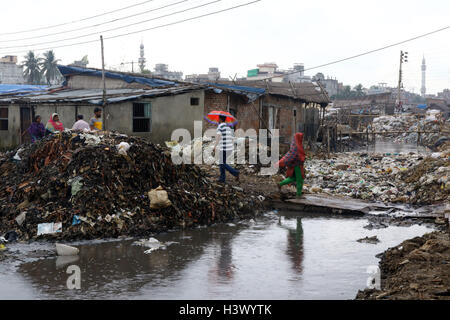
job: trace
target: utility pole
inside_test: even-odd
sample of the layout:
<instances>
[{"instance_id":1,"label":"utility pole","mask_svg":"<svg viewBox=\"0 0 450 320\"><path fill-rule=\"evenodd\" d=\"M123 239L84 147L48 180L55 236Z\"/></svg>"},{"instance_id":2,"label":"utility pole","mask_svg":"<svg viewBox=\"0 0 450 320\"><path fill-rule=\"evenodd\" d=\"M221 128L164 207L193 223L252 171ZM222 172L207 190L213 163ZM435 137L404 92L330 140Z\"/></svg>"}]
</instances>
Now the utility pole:
<instances>
[{"instance_id":1,"label":"utility pole","mask_svg":"<svg viewBox=\"0 0 450 320\"><path fill-rule=\"evenodd\" d=\"M403 62L407 63L407 58L408 52L405 52L401 51L400 54L400 63L399 72L398 91L398 111L399 113L402 109L401 94L401 89L403 85L402 82L402 66Z\"/></svg>"},{"instance_id":2,"label":"utility pole","mask_svg":"<svg viewBox=\"0 0 450 320\"><path fill-rule=\"evenodd\" d=\"M103 39L102 35L100 35L101 47L102 68L102 72L103 92L103 116L104 124L103 122L104 128L102 129L106 130L106 118L107 118L105 113L106 101L106 90L105 73L104 54L104 50Z\"/></svg>"},{"instance_id":3,"label":"utility pole","mask_svg":"<svg viewBox=\"0 0 450 320\"><path fill-rule=\"evenodd\" d=\"M119 65L124 66L126 64L131 64L132 66L132 73L134 73L134 63L136 62L132 61L130 62L123 62Z\"/></svg>"}]
</instances>

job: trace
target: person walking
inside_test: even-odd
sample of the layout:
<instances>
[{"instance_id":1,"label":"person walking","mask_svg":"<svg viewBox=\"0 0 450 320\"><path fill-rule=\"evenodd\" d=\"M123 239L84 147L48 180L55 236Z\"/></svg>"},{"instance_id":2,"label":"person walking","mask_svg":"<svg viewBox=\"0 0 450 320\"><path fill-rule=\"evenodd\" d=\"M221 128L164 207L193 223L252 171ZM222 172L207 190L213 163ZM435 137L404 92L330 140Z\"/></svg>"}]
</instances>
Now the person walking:
<instances>
[{"instance_id":1,"label":"person walking","mask_svg":"<svg viewBox=\"0 0 450 320\"><path fill-rule=\"evenodd\" d=\"M216 143L215 141L214 150L218 147L219 155L219 161L220 175L219 182L225 183L226 177L226 171L230 172L239 182L239 171L233 168L227 164L227 157L232 154L234 145L233 140L233 135L232 130L226 122L227 117L224 115L219 115L219 124L217 128Z\"/></svg>"},{"instance_id":2,"label":"person walking","mask_svg":"<svg viewBox=\"0 0 450 320\"><path fill-rule=\"evenodd\" d=\"M279 167L287 167L287 171L286 176L288 177L277 185L280 191L282 186L293 183L296 183L297 189L296 197L300 197L302 194L303 185L305 177L304 163L305 159L305 152L303 146L303 133L296 133L290 147L290 149L286 155L276 164Z\"/></svg>"}]
</instances>

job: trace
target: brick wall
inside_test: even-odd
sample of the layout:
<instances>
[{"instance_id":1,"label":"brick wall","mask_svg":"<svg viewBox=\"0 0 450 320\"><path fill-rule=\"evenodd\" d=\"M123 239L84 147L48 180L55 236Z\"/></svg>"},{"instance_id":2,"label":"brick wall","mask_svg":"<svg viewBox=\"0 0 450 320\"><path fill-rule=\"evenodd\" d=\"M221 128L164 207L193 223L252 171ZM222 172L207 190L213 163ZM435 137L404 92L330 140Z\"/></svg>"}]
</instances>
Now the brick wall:
<instances>
[{"instance_id":1,"label":"brick wall","mask_svg":"<svg viewBox=\"0 0 450 320\"><path fill-rule=\"evenodd\" d=\"M279 129L280 137L281 142L290 143L294 133L299 132L304 132L307 120L306 115L305 104L297 100L287 97L267 95L258 99L252 103L247 103L246 98L232 93L224 92L217 94L212 91L206 91L205 96L205 114L213 110L220 110L227 111L228 95L230 103L230 110L235 110L238 123L235 129L244 129L242 130L254 129L258 132L261 124L261 129L266 129L266 124L269 125L269 108L274 107L278 110L274 122L275 128ZM205 121L204 130L217 127ZM262 118L264 122L260 121L259 112L260 114L260 104L262 104ZM313 107L310 104L308 108Z\"/></svg>"},{"instance_id":2,"label":"brick wall","mask_svg":"<svg viewBox=\"0 0 450 320\"><path fill-rule=\"evenodd\" d=\"M205 91L204 111L204 115L205 115L214 110L228 111L227 110L228 98L228 94L224 92L218 94L210 90ZM206 130L212 128L216 128L217 126L210 123L205 120L204 119L203 126L203 130Z\"/></svg>"}]
</instances>

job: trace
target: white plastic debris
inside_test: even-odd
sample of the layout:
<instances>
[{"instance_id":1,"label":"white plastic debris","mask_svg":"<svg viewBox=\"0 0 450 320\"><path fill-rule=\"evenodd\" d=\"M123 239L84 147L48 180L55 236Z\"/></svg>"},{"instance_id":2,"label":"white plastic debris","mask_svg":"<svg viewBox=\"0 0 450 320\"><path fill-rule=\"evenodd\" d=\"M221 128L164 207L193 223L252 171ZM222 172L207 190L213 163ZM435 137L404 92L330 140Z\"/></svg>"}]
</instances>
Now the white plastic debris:
<instances>
[{"instance_id":1,"label":"white plastic debris","mask_svg":"<svg viewBox=\"0 0 450 320\"><path fill-rule=\"evenodd\" d=\"M25 149L21 148L16 152L16 153L13 158L15 160L20 161L22 160L19 154Z\"/></svg>"},{"instance_id":2,"label":"white plastic debris","mask_svg":"<svg viewBox=\"0 0 450 320\"><path fill-rule=\"evenodd\" d=\"M62 223L60 222L58 223L46 223L38 224L38 228L37 233L38 237L40 235L49 234L58 233L62 232Z\"/></svg>"},{"instance_id":3,"label":"white plastic debris","mask_svg":"<svg viewBox=\"0 0 450 320\"><path fill-rule=\"evenodd\" d=\"M84 132L85 133L83 133L79 135L85 139L85 143L89 145L98 145L101 141L101 137L104 137L102 136L97 136L97 135Z\"/></svg>"},{"instance_id":4,"label":"white plastic debris","mask_svg":"<svg viewBox=\"0 0 450 320\"><path fill-rule=\"evenodd\" d=\"M130 148L130 144L126 142L121 142L118 146L117 144L118 153L123 155L127 155L127 153Z\"/></svg>"},{"instance_id":5,"label":"white plastic debris","mask_svg":"<svg viewBox=\"0 0 450 320\"><path fill-rule=\"evenodd\" d=\"M71 256L78 255L79 251L79 249L75 247L70 246L63 244L57 243L55 244L56 248L56 251L59 256Z\"/></svg>"}]
</instances>

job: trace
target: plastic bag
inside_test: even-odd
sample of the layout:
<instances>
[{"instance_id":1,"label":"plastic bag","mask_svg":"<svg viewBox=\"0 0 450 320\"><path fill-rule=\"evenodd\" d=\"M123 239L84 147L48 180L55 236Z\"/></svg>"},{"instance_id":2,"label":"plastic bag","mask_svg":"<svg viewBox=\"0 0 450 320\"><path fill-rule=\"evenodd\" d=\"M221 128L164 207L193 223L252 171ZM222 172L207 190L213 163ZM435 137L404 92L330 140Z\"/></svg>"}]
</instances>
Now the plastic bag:
<instances>
[{"instance_id":1,"label":"plastic bag","mask_svg":"<svg viewBox=\"0 0 450 320\"><path fill-rule=\"evenodd\" d=\"M171 201L168 198L167 190L166 192L161 186L157 187L159 188L153 189L148 193L148 195L150 199L150 208L153 209L159 209L168 207L172 205Z\"/></svg>"}]
</instances>

